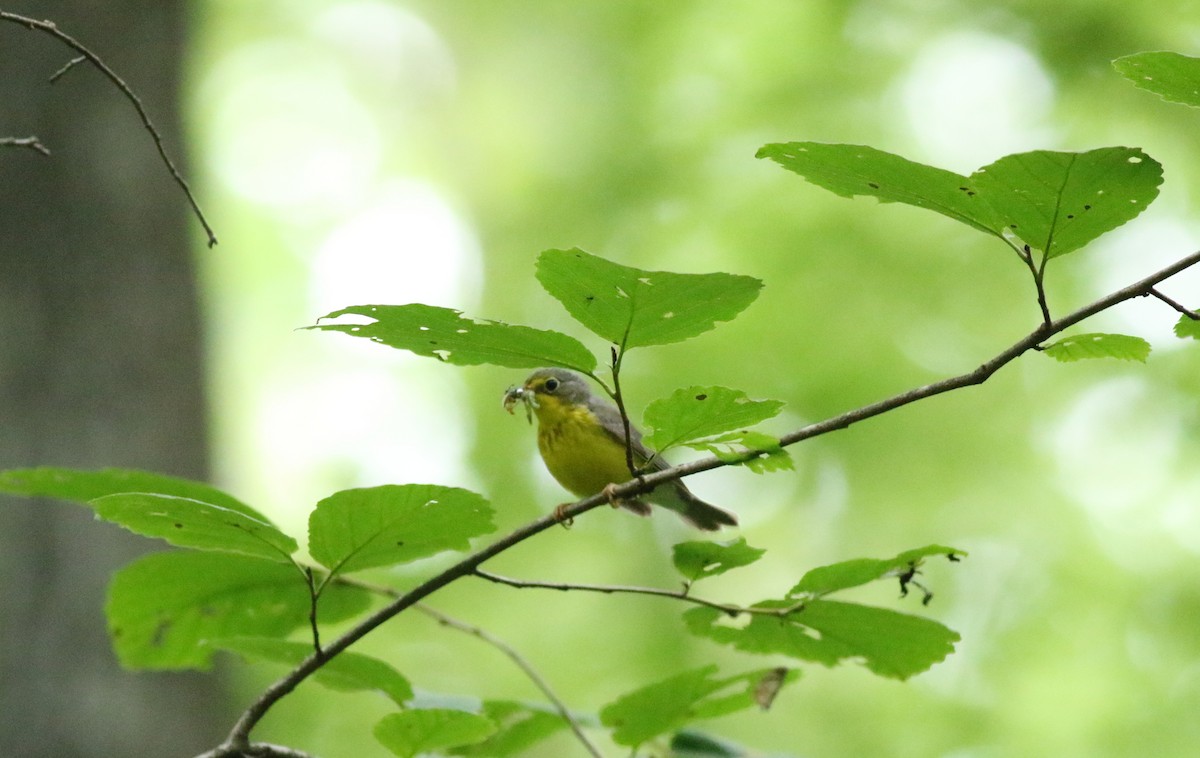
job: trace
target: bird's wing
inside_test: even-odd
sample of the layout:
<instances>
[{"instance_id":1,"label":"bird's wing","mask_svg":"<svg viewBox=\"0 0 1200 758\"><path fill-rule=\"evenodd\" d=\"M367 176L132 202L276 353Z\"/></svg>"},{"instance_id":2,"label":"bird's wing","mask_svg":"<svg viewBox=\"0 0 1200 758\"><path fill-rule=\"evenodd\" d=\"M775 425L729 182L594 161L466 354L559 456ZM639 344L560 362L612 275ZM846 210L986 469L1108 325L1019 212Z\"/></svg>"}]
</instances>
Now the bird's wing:
<instances>
[{"instance_id":1,"label":"bird's wing","mask_svg":"<svg viewBox=\"0 0 1200 758\"><path fill-rule=\"evenodd\" d=\"M597 417L600 423L609 434L624 448L625 442L625 431L619 410L614 406L596 400L592 397L589 402L589 408ZM635 463L639 465L646 465L646 461L651 461L648 468L653 471L661 470L670 467L662 458L646 447L642 442L642 434L631 422L630 429L630 439L635 457Z\"/></svg>"}]
</instances>

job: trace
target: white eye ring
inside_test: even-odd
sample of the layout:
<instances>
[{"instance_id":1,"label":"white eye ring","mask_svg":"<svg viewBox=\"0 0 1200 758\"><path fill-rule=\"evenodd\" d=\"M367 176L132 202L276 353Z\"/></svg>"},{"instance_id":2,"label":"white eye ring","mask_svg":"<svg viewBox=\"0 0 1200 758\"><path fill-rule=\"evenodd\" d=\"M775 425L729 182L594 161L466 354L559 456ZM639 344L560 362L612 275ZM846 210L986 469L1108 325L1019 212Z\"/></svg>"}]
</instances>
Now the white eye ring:
<instances>
[{"instance_id":1,"label":"white eye ring","mask_svg":"<svg viewBox=\"0 0 1200 758\"><path fill-rule=\"evenodd\" d=\"M546 391L552 393L559 387L560 383L556 378L550 377L545 382L543 386Z\"/></svg>"}]
</instances>

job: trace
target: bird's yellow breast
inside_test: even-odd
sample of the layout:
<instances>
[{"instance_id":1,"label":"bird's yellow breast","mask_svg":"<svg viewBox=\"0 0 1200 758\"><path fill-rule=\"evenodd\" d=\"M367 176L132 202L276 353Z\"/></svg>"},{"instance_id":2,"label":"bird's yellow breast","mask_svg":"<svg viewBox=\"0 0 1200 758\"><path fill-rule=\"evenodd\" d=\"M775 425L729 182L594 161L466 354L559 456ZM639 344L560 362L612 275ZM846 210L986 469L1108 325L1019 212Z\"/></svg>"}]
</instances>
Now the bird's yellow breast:
<instances>
[{"instance_id":1,"label":"bird's yellow breast","mask_svg":"<svg viewBox=\"0 0 1200 758\"><path fill-rule=\"evenodd\" d=\"M566 489L577 496L584 497L598 493L609 484L627 482L631 477L626 464L625 449L614 436L604 429L594 414L584 406L566 404L554 397L540 397L535 411L538 418L538 447L547 468L555 479Z\"/></svg>"}]
</instances>

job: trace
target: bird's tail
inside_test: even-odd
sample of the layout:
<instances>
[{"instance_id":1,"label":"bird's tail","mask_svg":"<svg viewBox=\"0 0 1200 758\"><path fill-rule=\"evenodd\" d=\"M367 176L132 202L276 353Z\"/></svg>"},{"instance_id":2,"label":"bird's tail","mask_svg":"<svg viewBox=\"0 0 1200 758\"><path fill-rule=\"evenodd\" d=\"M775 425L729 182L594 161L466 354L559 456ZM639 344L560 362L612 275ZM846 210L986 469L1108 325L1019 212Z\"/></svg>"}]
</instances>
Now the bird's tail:
<instances>
[{"instance_id":1,"label":"bird's tail","mask_svg":"<svg viewBox=\"0 0 1200 758\"><path fill-rule=\"evenodd\" d=\"M654 502L678 513L683 519L696 528L706 531L717 531L723 526L737 526L738 522L735 515L698 498L680 482L671 482L673 486L657 488L652 494Z\"/></svg>"}]
</instances>

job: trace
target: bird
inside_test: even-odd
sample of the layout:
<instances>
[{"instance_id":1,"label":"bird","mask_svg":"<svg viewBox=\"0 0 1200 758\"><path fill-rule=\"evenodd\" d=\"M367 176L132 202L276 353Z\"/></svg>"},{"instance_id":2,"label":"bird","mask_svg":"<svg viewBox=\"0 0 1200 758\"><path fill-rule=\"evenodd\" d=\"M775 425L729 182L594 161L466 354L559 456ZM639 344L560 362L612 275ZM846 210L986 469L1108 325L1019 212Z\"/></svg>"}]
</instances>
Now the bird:
<instances>
[{"instance_id":1,"label":"bird","mask_svg":"<svg viewBox=\"0 0 1200 758\"><path fill-rule=\"evenodd\" d=\"M579 373L563 368L536 369L520 386L512 386L504 393L503 406L510 414L518 401L525 404L527 413L537 416L538 426L537 441L540 454L549 472L566 490L581 498L608 491L614 486L632 479L627 462L625 425L620 412L614 405L594 395L586 379ZM715 531L724 526L737 526L737 519L733 514L699 499L678 479L660 485L650 492L634 498L609 499L615 507L621 507L643 516L651 515L650 502L672 510L694 527L706 531ZM669 468L669 464L642 444L642 434L630 424L629 437L634 465L648 473ZM563 522L562 505L555 512L555 518Z\"/></svg>"}]
</instances>

